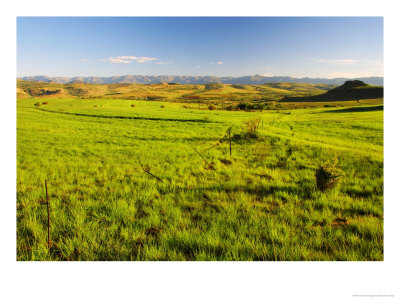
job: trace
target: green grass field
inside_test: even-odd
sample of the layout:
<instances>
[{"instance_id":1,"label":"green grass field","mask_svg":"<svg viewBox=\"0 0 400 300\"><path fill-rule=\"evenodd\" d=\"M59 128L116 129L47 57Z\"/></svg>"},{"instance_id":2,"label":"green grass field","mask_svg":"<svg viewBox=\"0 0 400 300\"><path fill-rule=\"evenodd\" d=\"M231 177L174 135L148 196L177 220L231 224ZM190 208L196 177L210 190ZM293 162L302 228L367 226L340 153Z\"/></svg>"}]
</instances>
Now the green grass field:
<instances>
[{"instance_id":1,"label":"green grass field","mask_svg":"<svg viewBox=\"0 0 400 300\"><path fill-rule=\"evenodd\" d=\"M338 107L254 112L199 109L202 103L184 108L182 103L102 99L51 98L41 99L30 98L17 100L17 260L383 260L383 105L368 105L357 102L354 107ZM335 158L343 174L333 190L322 192L316 188L315 169ZM48 182L51 218L51 249L47 249L47 209L39 200L45 198L44 180ZM260 117L259 139L241 139L246 128L244 123ZM232 157L229 153L228 128L232 131ZM34 102L49 102L36 108Z\"/></svg>"}]
</instances>

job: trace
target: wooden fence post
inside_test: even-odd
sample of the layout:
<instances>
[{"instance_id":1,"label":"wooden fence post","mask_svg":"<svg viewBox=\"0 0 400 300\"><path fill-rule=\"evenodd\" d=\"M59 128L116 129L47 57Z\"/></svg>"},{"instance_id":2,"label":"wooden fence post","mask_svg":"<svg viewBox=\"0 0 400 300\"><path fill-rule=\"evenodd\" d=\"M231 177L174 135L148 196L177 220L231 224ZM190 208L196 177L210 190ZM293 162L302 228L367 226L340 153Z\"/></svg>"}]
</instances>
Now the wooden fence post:
<instances>
[{"instance_id":1,"label":"wooden fence post","mask_svg":"<svg viewBox=\"0 0 400 300\"><path fill-rule=\"evenodd\" d=\"M231 156L231 149L232 151L231 144L231 129L229 129L229 138L230 152L230 158Z\"/></svg>"}]
</instances>

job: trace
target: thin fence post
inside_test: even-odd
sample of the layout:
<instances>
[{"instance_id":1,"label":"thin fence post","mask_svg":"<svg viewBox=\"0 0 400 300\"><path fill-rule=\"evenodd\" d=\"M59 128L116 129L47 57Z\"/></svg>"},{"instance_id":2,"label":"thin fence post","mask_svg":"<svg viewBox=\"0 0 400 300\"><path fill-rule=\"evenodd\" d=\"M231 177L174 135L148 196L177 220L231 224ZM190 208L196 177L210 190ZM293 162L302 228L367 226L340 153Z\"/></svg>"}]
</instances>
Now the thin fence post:
<instances>
[{"instance_id":1,"label":"thin fence post","mask_svg":"<svg viewBox=\"0 0 400 300\"><path fill-rule=\"evenodd\" d=\"M229 128L229 138L230 152L230 158L231 156L231 149L232 151L231 144L231 131Z\"/></svg>"},{"instance_id":2,"label":"thin fence post","mask_svg":"<svg viewBox=\"0 0 400 300\"><path fill-rule=\"evenodd\" d=\"M48 190L47 184L47 180L45 180L46 199L47 211L47 217L48 237L48 248L49 250L51 245L50 232L50 209L49 205L50 205L49 201Z\"/></svg>"}]
</instances>

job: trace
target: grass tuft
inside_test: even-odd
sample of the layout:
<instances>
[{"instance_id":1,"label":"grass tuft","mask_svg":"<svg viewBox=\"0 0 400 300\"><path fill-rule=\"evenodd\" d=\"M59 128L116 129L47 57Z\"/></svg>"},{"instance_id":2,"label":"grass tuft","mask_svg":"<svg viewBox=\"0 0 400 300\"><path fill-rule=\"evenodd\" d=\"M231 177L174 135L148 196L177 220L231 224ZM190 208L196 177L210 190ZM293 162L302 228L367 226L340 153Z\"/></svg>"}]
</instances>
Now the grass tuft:
<instances>
[{"instance_id":1,"label":"grass tuft","mask_svg":"<svg viewBox=\"0 0 400 300\"><path fill-rule=\"evenodd\" d=\"M323 192L326 191L333 189L338 183L340 179L344 174L342 170L337 167L337 164L338 160L336 155L332 160L327 162L323 165L322 165L317 169L315 174L316 180L316 184L318 189Z\"/></svg>"}]
</instances>

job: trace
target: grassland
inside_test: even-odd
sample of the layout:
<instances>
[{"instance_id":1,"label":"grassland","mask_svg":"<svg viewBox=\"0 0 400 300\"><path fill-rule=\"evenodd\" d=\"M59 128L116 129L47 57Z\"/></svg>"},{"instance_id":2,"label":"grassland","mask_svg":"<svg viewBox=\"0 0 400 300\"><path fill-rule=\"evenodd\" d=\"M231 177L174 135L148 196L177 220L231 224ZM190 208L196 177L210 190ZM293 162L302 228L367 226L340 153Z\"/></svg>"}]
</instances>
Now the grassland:
<instances>
[{"instance_id":1,"label":"grassland","mask_svg":"<svg viewBox=\"0 0 400 300\"><path fill-rule=\"evenodd\" d=\"M202 103L219 105L221 101L226 105L240 102L275 101L282 99L283 97L306 96L321 94L335 86L324 84L279 83L268 83L261 85L216 84L215 83L196 85L186 85L169 83L151 84L92 84L77 82L67 84L36 82L17 80L17 90L18 98L33 98L37 97L46 98L66 98L101 99L105 98L114 99L147 100Z\"/></svg>"},{"instance_id":2,"label":"grassland","mask_svg":"<svg viewBox=\"0 0 400 300\"><path fill-rule=\"evenodd\" d=\"M58 98L50 94L37 99L29 95L17 101L17 260L383 260L383 100L346 101L347 107L327 107L313 102L313 109L275 110L249 112L243 111L207 110L207 104L198 103L188 104L172 102L168 96L163 102L117 99L120 87L113 87L114 95L101 99ZM316 188L315 169L334 158L338 158L338 166L343 172L338 185L330 191L322 192ZM51 219L51 248L47 249L47 209L39 200L45 199L44 180L48 179ZM245 122L260 118L259 139L244 139ZM193 89L182 85L174 92L181 97L194 93ZM229 127L233 136L231 157L227 135ZM198 89L211 98L212 90L206 91L204 86ZM242 90L229 86L222 89ZM254 86L250 90L262 89Z\"/></svg>"}]
</instances>

